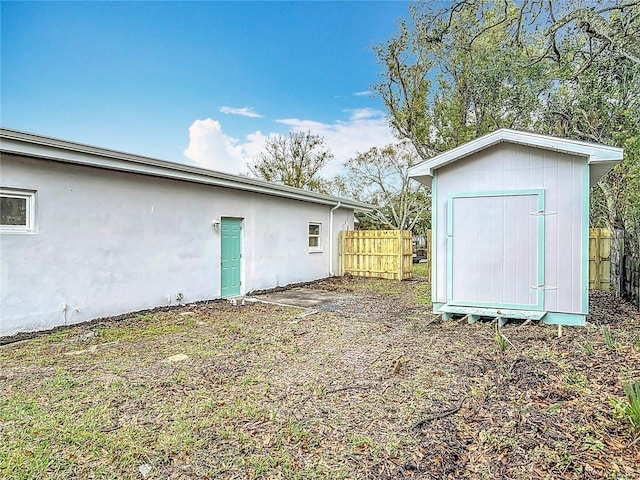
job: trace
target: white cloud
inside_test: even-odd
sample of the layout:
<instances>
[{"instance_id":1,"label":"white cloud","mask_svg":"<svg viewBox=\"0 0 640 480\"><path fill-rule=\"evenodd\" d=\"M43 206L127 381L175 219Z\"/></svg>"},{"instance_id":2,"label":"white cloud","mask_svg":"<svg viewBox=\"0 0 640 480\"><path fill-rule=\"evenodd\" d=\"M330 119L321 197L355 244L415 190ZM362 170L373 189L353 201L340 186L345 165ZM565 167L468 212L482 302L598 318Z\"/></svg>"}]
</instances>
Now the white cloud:
<instances>
[{"instance_id":1,"label":"white cloud","mask_svg":"<svg viewBox=\"0 0 640 480\"><path fill-rule=\"evenodd\" d=\"M295 131L308 130L323 137L334 155L334 160L323 169L323 175L329 177L341 172L346 160L375 146L381 147L397 141L388 125L384 112L368 108L345 111L351 115L347 121L338 121L328 124L307 120L296 119L294 118L277 120L279 122L289 126Z\"/></svg>"},{"instance_id":2,"label":"white cloud","mask_svg":"<svg viewBox=\"0 0 640 480\"><path fill-rule=\"evenodd\" d=\"M380 111L369 108L362 108L358 109L344 110L351 114L351 120L355 121L367 119L379 119L384 118L384 114Z\"/></svg>"},{"instance_id":3,"label":"white cloud","mask_svg":"<svg viewBox=\"0 0 640 480\"><path fill-rule=\"evenodd\" d=\"M370 96L374 93L368 90L366 91L362 91L356 92L352 95L357 96Z\"/></svg>"},{"instance_id":4,"label":"white cloud","mask_svg":"<svg viewBox=\"0 0 640 480\"><path fill-rule=\"evenodd\" d=\"M224 133L219 122L210 118L203 120L195 120L189 129L189 136L190 140L188 148L182 153L200 167L218 171L235 174L246 172L246 164L252 157L256 153L262 149L264 142L264 136L258 131L246 137L246 141L242 142Z\"/></svg>"},{"instance_id":5,"label":"white cloud","mask_svg":"<svg viewBox=\"0 0 640 480\"><path fill-rule=\"evenodd\" d=\"M237 108L225 106L223 106L218 110L222 113L239 115L247 117L256 118L261 118L263 116L253 111L253 109L248 107Z\"/></svg>"},{"instance_id":6,"label":"white cloud","mask_svg":"<svg viewBox=\"0 0 640 480\"><path fill-rule=\"evenodd\" d=\"M341 172L346 160L375 146L381 147L396 141L387 123L384 112L367 108L344 111L349 114L348 120L329 123L293 118L276 120L278 123L288 126L291 131L310 131L324 138L325 143L334 155L334 159L322 171L323 176L329 178ZM190 145L184 152L185 156L202 167L234 174L247 172L246 164L264 149L265 139L278 135L278 133L263 134L260 130L250 133L242 141L223 133L221 123L208 117L206 120L195 120L189 129Z\"/></svg>"}]
</instances>

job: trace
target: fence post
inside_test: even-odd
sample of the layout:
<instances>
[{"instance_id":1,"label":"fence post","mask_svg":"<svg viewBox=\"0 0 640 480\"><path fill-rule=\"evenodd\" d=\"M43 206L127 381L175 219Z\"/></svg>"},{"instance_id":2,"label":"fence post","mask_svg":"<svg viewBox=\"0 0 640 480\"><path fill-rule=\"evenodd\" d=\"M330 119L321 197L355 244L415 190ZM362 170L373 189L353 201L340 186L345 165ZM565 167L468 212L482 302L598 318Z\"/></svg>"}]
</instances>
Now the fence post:
<instances>
[{"instance_id":1,"label":"fence post","mask_svg":"<svg viewBox=\"0 0 640 480\"><path fill-rule=\"evenodd\" d=\"M397 277L399 280L403 280L404 266L404 242L403 233L402 229L397 231L398 253Z\"/></svg>"},{"instance_id":2,"label":"fence post","mask_svg":"<svg viewBox=\"0 0 640 480\"><path fill-rule=\"evenodd\" d=\"M611 269L610 276L612 289L615 296L620 297L623 295L622 288L624 283L623 268L624 239L622 234L623 232L619 229L612 229L611 233L612 237L611 252Z\"/></svg>"}]
</instances>

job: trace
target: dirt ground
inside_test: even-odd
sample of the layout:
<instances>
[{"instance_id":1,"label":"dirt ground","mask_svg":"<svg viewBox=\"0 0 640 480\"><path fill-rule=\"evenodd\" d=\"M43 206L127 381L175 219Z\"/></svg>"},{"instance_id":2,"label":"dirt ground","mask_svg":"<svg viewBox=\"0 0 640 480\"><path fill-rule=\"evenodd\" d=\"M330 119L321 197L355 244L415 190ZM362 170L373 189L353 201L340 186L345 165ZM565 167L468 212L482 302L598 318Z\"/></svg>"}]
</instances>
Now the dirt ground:
<instances>
[{"instance_id":1,"label":"dirt ground","mask_svg":"<svg viewBox=\"0 0 640 480\"><path fill-rule=\"evenodd\" d=\"M498 341L492 323L434 322L425 279L403 282L335 277L296 290L256 296L276 304L246 301L244 306L221 302L186 306L182 309L134 316L113 322L106 321L0 347L0 477L13 478L178 478L543 479L640 479L640 442L623 412L623 384L640 379L640 313L604 292L593 293L588 327L564 329L560 339L556 327L507 325L501 330L509 343ZM603 325L613 333L608 345L604 338ZM298 302L303 308L282 306Z\"/></svg>"}]
</instances>

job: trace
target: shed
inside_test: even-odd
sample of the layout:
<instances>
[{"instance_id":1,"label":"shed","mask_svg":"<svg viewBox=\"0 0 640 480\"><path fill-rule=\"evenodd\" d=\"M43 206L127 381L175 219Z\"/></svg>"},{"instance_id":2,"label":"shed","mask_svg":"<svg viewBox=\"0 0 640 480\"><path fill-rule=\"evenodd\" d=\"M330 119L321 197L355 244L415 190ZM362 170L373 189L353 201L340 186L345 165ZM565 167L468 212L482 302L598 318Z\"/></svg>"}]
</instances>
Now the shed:
<instances>
[{"instance_id":1,"label":"shed","mask_svg":"<svg viewBox=\"0 0 640 480\"><path fill-rule=\"evenodd\" d=\"M432 299L434 311L448 318L454 315L469 315L470 322L484 316L502 318L541 320L547 324L584 325L588 311L588 261L589 189L623 157L622 149L608 146L506 129L500 129L417 164L409 170L410 177L432 187Z\"/></svg>"},{"instance_id":2,"label":"shed","mask_svg":"<svg viewBox=\"0 0 640 480\"><path fill-rule=\"evenodd\" d=\"M241 295L257 290L323 278L338 272L338 231L354 229L354 210L371 210L367 204L220 172L3 128L0 133L0 336L47 329L145 309Z\"/></svg>"}]
</instances>

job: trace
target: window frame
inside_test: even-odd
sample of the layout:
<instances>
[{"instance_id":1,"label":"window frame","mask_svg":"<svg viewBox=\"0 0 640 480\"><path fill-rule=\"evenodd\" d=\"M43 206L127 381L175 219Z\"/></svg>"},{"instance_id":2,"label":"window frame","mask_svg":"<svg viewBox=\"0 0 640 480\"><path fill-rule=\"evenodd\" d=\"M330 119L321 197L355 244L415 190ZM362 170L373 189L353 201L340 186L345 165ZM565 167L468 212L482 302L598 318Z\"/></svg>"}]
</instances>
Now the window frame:
<instances>
[{"instance_id":1,"label":"window frame","mask_svg":"<svg viewBox=\"0 0 640 480\"><path fill-rule=\"evenodd\" d=\"M309 222L307 232L307 242L309 253L315 253L322 252L322 223L318 222ZM311 234L311 226L317 226L318 230L318 234ZM311 246L309 241L313 238L317 238L317 246Z\"/></svg>"},{"instance_id":2,"label":"window frame","mask_svg":"<svg viewBox=\"0 0 640 480\"><path fill-rule=\"evenodd\" d=\"M0 233L35 233L35 203L36 191L13 188L0 187L0 197L5 197L23 199L27 200L25 209L26 213L26 223L19 225L5 225L0 222Z\"/></svg>"}]
</instances>

